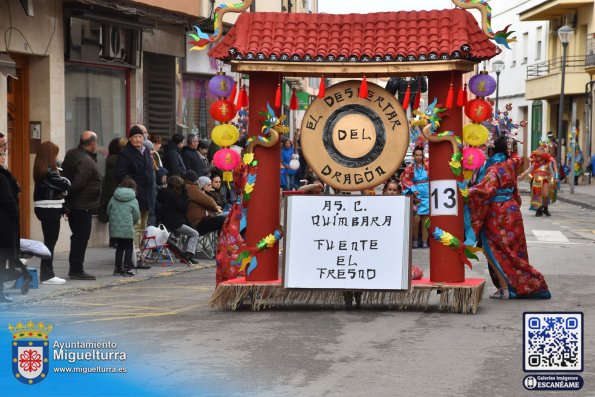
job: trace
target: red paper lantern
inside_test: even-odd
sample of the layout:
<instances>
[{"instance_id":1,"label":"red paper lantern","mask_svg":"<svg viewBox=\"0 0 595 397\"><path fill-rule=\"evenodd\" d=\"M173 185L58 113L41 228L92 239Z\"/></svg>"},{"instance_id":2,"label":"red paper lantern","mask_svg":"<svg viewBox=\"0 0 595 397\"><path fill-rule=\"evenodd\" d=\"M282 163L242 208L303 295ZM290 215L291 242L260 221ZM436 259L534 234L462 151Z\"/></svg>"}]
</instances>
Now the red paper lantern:
<instances>
[{"instance_id":1,"label":"red paper lantern","mask_svg":"<svg viewBox=\"0 0 595 397\"><path fill-rule=\"evenodd\" d=\"M482 122L490 118L493 112L492 107L486 100L480 98L469 101L465 107L465 113L467 117L476 122Z\"/></svg>"},{"instance_id":2,"label":"red paper lantern","mask_svg":"<svg viewBox=\"0 0 595 397\"><path fill-rule=\"evenodd\" d=\"M210 110L211 117L216 120L223 123L227 122L233 119L236 114L236 110L235 105L230 101L221 99L216 101L211 105Z\"/></svg>"}]
</instances>

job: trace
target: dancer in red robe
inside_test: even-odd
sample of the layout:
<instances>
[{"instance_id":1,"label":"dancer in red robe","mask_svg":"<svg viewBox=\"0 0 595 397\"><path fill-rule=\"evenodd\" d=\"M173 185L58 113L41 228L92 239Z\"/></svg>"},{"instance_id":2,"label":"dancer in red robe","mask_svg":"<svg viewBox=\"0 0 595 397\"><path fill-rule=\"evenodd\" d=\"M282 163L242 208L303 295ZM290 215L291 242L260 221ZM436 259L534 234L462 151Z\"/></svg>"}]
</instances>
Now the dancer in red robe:
<instances>
[{"instance_id":1,"label":"dancer in red robe","mask_svg":"<svg viewBox=\"0 0 595 397\"><path fill-rule=\"evenodd\" d=\"M498 291L490 297L502 299L533 298L549 299L551 296L543 275L529 264L522 216L520 210L521 202L516 183L516 169L522 165L522 159L515 155L509 158L507 154L507 143L505 138L498 138L493 145L492 155L480 171L477 184L469 189L469 197L468 204L471 211L471 222L474 233L480 240L489 265L490 274Z\"/></svg>"}]
</instances>

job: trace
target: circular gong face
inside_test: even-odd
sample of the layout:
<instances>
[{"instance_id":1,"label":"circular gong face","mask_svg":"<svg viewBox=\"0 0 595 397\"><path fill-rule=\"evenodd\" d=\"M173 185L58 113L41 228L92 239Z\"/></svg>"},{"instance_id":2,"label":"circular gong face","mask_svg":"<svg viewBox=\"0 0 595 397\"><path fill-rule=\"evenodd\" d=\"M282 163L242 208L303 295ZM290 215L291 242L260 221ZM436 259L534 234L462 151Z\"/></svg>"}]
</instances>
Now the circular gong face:
<instances>
[{"instance_id":1,"label":"circular gong face","mask_svg":"<svg viewBox=\"0 0 595 397\"><path fill-rule=\"evenodd\" d=\"M321 180L335 189L350 191L362 190L377 186L392 176L403 161L409 142L408 122L404 111L394 95L375 84L368 83L368 98L357 97L361 81L347 81L332 86L326 90L326 98L316 98L308 108L302 121L300 141L303 155L308 164Z\"/></svg>"}]
</instances>

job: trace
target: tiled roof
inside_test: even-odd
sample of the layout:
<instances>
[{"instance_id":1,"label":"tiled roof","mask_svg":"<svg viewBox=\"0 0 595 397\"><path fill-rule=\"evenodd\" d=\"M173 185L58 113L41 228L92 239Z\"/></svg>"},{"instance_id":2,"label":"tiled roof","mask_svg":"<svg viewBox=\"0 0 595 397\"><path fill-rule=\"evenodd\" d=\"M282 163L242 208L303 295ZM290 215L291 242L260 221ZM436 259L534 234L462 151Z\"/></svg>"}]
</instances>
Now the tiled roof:
<instances>
[{"instance_id":1,"label":"tiled roof","mask_svg":"<svg viewBox=\"0 0 595 397\"><path fill-rule=\"evenodd\" d=\"M482 31L474 17L465 10L456 8L448 10L412 11L359 14L313 14L261 12L242 14L226 36L208 54L221 60L320 62L396 62L465 59L477 61L491 58L499 52L498 48Z\"/></svg>"}]
</instances>

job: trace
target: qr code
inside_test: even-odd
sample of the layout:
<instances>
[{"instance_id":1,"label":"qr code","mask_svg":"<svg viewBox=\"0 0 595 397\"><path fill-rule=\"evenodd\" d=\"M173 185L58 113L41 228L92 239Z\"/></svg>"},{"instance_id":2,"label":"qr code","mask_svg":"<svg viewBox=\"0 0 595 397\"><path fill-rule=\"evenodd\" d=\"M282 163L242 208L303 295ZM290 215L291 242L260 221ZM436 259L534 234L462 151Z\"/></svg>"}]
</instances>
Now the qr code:
<instances>
[{"instance_id":1,"label":"qr code","mask_svg":"<svg viewBox=\"0 0 595 397\"><path fill-rule=\"evenodd\" d=\"M524 313L523 341L524 349L524 371L579 372L583 370L583 313L543 313Z\"/></svg>"}]
</instances>

